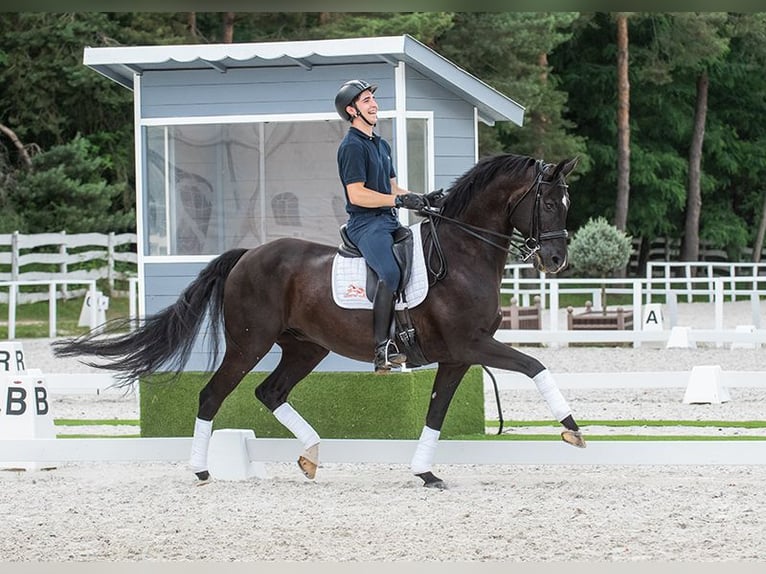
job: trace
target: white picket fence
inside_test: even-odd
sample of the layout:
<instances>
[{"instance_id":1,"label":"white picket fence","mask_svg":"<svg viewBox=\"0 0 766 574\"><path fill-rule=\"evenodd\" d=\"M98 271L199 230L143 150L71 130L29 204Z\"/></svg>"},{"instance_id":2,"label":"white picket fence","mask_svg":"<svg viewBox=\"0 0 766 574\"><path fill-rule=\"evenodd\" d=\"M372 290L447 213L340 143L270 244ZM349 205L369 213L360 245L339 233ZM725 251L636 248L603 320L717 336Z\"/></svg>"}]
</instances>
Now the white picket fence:
<instances>
[{"instance_id":1,"label":"white picket fence","mask_svg":"<svg viewBox=\"0 0 766 574\"><path fill-rule=\"evenodd\" d=\"M766 263L697 261L693 262L665 261L652 261L647 263L647 271L644 278L634 278L645 281L644 302L650 303L670 292L691 302L695 296L714 301L717 279L725 279L725 295L732 301L749 298L752 293L766 294ZM501 293L510 294L522 305L528 306L538 294L544 308L548 284L555 278L547 278L545 273L537 273L530 263L511 263L505 266L505 274L501 286ZM567 278L558 280L561 286L560 293L589 293L596 309L601 306L601 283L607 284L607 294L632 293L630 289L615 287L635 279L591 279ZM577 289L566 285L587 284L587 288ZM538 275L532 278L524 276L531 274Z\"/></svg>"},{"instance_id":2,"label":"white picket fence","mask_svg":"<svg viewBox=\"0 0 766 574\"><path fill-rule=\"evenodd\" d=\"M576 343L628 343L638 348L642 343L667 344L677 324L675 315L679 298L703 298L713 303L713 315L710 329L690 329L687 335L689 344L711 343L718 347L728 345L761 345L766 343L766 330L761 328L761 299L766 298L766 263L720 263L698 262L668 263L662 262L650 268L652 275L642 278L549 278L542 274L537 277L523 277L525 269L532 269L528 264L513 264L506 267L506 276L501 283L501 293L509 295L523 306L529 306L536 296L540 296L540 304L548 320L546 326L538 330L498 330L494 338L508 344L540 344L554 346ZM602 309L602 288L606 294L608 308L613 310L619 306L610 302L609 297L615 295L630 295L631 303L623 307L631 316L634 329L568 330L562 316L565 310L560 303L563 295L587 295L595 310ZM724 329L724 302L751 300L751 320L739 329ZM661 330L643 330L644 304L664 304L669 321Z\"/></svg>"},{"instance_id":3,"label":"white picket fence","mask_svg":"<svg viewBox=\"0 0 766 574\"><path fill-rule=\"evenodd\" d=\"M20 285L38 285L45 281L47 286L55 282L64 296L68 295L68 285L77 282L84 283L91 280L106 280L110 291L114 290L116 280L125 280L136 275L137 256L136 251L137 235L132 233L120 234L106 234L92 233L76 234L58 233L26 234L14 233L0 235L0 285L16 291L16 302L20 304L44 300L49 297L48 293L34 290L18 290ZM0 290L0 302L7 303L11 296L8 290ZM121 271L117 265L118 261L126 263L130 271ZM77 294L83 294L85 290L80 290Z\"/></svg>"}]
</instances>

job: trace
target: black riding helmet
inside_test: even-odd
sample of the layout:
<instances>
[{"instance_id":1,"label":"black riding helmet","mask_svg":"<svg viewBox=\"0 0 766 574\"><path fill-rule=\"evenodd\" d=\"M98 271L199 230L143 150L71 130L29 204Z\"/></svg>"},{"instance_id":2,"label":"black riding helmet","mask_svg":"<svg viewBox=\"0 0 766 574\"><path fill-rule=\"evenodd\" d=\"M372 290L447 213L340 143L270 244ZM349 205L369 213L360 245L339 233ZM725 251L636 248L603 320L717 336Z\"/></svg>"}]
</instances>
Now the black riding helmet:
<instances>
[{"instance_id":1,"label":"black riding helmet","mask_svg":"<svg viewBox=\"0 0 766 574\"><path fill-rule=\"evenodd\" d=\"M377 85L370 84L366 81L357 79L348 81L343 84L338 91L335 98L335 108L340 117L346 121L351 121L351 117L346 111L346 107L353 104L359 95L364 91L369 90L373 93L377 90Z\"/></svg>"}]
</instances>

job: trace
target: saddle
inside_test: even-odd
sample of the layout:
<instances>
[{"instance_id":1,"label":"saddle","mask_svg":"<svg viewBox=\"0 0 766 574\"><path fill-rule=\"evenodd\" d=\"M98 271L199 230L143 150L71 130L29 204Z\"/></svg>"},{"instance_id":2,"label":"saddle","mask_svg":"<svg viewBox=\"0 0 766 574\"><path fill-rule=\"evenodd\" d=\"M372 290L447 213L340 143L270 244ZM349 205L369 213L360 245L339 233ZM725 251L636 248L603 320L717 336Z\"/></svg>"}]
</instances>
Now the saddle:
<instances>
[{"instance_id":1,"label":"saddle","mask_svg":"<svg viewBox=\"0 0 766 574\"><path fill-rule=\"evenodd\" d=\"M393 253L402 275L396 291L403 294L404 286L408 283L412 269L413 255L413 233L408 227L400 226L394 233ZM340 234L342 241L338 248L338 253L343 257L364 257L360 251L347 235L346 223L340 227ZM368 300L373 301L378 281L378 274L367 264L366 291Z\"/></svg>"},{"instance_id":2,"label":"saddle","mask_svg":"<svg viewBox=\"0 0 766 574\"><path fill-rule=\"evenodd\" d=\"M413 231L409 228L401 225L394 233L393 253L401 272L401 278L397 291L399 299L404 303L404 309L394 311L393 328L398 347L404 351L408 357L407 365L411 367L423 366L429 363L422 350L417 340L415 330L409 315L409 306L405 297L405 288L408 284L412 272L414 248ZM347 235L346 224L340 226L340 234L342 241L338 249L338 253L341 257L352 258L359 258L364 257ZM366 264L366 285L365 289L368 301L373 301L378 283L377 273Z\"/></svg>"}]
</instances>

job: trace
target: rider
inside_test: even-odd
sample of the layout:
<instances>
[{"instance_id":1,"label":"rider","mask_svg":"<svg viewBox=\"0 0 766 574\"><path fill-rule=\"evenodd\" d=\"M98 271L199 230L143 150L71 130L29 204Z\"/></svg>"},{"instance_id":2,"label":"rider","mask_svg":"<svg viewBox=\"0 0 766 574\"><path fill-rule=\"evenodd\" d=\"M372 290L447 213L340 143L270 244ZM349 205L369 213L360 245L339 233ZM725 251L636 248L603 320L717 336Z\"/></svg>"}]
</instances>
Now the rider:
<instances>
[{"instance_id":1,"label":"rider","mask_svg":"<svg viewBox=\"0 0 766 574\"><path fill-rule=\"evenodd\" d=\"M335 107L341 118L352 123L337 152L338 169L346 198L346 210L348 214L347 233L363 255L367 263L377 274L379 279L373 301L373 333L375 342L374 367L377 373L387 373L392 366L406 362L406 356L398 351L390 336L390 331L397 291L400 287L401 272L393 254L393 234L400 225L395 208L401 207L414 210L423 209L426 204L423 196L398 187L392 162L390 144L372 131L377 122L378 105L374 96L377 86L356 78L344 83L335 96Z\"/></svg>"}]
</instances>

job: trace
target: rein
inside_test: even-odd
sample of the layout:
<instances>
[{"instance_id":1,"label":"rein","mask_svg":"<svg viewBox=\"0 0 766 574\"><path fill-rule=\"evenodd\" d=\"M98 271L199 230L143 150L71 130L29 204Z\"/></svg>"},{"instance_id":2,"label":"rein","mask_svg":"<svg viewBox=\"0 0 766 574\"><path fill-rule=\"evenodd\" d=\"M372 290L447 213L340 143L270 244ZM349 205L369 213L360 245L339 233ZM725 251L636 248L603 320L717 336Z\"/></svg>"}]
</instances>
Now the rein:
<instances>
[{"instance_id":1,"label":"rein","mask_svg":"<svg viewBox=\"0 0 766 574\"><path fill-rule=\"evenodd\" d=\"M427 207L418 212L427 217L430 225L432 241L427 259L427 266L434 278L432 285L445 277L447 273L447 264L440 243L434 218L455 224L459 229L485 243L506 253L516 253L522 261L528 261L540 248L542 241L568 237L567 229L545 232L539 232L540 204L542 193L541 185L551 185L555 182L543 180L543 171L538 166L538 172L532 185L526 190L515 204L509 215L509 220L516 210L533 189L535 190L535 201L531 217L530 233L527 238L521 239L517 236L504 234L460 221L443 215L438 208ZM482 235L482 233L493 236L508 242L510 246L506 247ZM435 250L439 264L436 270L431 267L431 255Z\"/></svg>"}]
</instances>

